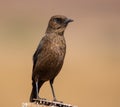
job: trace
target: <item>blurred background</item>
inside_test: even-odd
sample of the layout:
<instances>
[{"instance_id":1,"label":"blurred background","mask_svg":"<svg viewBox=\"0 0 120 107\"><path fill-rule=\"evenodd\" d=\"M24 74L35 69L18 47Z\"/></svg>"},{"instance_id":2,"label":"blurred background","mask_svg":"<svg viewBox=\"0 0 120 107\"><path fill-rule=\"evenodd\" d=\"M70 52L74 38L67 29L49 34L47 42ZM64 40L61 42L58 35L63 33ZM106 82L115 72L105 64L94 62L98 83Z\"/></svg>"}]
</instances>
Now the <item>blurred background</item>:
<instances>
[{"instance_id":1,"label":"blurred background","mask_svg":"<svg viewBox=\"0 0 120 107\"><path fill-rule=\"evenodd\" d=\"M64 15L70 18L74 19L74 22L69 24L65 32L65 36L67 44L67 51L65 59L64 65L60 73L55 80L54 85L55 90L57 98L61 101L82 107L120 107L120 1L118 0L66 0L62 1L58 0L0 0L0 107L21 107L22 102L28 102L31 90L32 56L35 51L40 39L44 36L47 26L50 17L57 14ZM48 82L46 82L41 89L40 93L42 97L52 100L52 96L50 87Z\"/></svg>"}]
</instances>

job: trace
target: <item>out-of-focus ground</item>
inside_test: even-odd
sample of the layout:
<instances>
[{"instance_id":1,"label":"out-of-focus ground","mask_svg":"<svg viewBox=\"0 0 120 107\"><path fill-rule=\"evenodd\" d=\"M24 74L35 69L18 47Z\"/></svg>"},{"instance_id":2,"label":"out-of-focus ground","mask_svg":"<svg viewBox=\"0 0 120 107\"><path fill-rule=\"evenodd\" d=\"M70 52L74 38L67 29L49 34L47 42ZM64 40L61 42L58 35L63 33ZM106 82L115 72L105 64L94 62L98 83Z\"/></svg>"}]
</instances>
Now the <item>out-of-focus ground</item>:
<instances>
[{"instance_id":1,"label":"out-of-focus ground","mask_svg":"<svg viewBox=\"0 0 120 107\"><path fill-rule=\"evenodd\" d=\"M60 73L55 80L54 85L57 98L61 101L77 105L80 107L120 107L120 1L118 0L66 0L62 1L54 0L10 0L8 1L4 0L0 0L0 107L21 107L21 102L28 102L31 89L32 60L32 56L42 36L43 36L47 26L47 24L51 16L57 14L61 14L73 19L74 19L74 22L69 24L65 32L65 36L67 44L67 51L65 60L64 65ZM52 100L52 96L49 84L46 82L41 89L41 97L45 97Z\"/></svg>"}]
</instances>

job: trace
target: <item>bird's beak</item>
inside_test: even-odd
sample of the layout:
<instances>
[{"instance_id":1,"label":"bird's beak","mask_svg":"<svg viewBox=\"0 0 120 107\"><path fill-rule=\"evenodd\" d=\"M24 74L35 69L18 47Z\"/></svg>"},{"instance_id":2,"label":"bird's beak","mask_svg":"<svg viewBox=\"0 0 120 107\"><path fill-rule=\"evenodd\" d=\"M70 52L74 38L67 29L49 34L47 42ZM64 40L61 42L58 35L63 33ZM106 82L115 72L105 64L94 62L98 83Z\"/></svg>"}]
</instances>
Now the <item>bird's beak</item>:
<instances>
[{"instance_id":1,"label":"bird's beak","mask_svg":"<svg viewBox=\"0 0 120 107\"><path fill-rule=\"evenodd\" d=\"M65 24L69 24L67 23L72 22L74 21L71 19L66 19L65 22Z\"/></svg>"}]
</instances>

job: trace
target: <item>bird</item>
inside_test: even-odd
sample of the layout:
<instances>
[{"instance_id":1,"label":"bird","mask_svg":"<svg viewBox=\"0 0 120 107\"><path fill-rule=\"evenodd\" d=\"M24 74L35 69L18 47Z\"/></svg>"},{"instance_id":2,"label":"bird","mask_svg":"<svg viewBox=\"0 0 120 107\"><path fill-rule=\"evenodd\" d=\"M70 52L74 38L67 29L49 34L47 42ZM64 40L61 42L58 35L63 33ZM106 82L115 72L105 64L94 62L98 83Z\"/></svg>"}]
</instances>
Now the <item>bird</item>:
<instances>
[{"instance_id":1,"label":"bird","mask_svg":"<svg viewBox=\"0 0 120 107\"><path fill-rule=\"evenodd\" d=\"M73 20L63 15L55 15L51 17L48 23L48 26L46 30L45 35L41 40L33 56L33 61L32 78L32 89L30 97L30 102L34 102L35 100L33 99L40 99L39 94L40 89L43 84L47 81L49 81L52 92L54 102L55 101L57 101L54 90L53 85L54 80L55 78L61 70L61 69L63 65L66 52L66 43L64 35L64 32L69 22L73 22Z\"/></svg>"}]
</instances>

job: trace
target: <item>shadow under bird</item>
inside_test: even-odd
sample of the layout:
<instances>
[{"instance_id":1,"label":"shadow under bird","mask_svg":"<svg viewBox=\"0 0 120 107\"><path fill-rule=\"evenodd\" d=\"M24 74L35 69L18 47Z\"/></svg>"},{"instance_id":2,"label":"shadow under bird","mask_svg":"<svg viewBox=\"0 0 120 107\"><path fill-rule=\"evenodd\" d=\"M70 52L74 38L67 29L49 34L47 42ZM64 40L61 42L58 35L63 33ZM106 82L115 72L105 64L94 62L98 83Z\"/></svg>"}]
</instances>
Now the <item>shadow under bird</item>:
<instances>
[{"instance_id":1,"label":"shadow under bird","mask_svg":"<svg viewBox=\"0 0 120 107\"><path fill-rule=\"evenodd\" d=\"M39 91L44 82L49 81L50 83L51 88L53 96L53 100L56 101L57 101L53 87L53 82L55 78L60 71L62 67L64 60L64 59L66 52L66 44L64 36L64 32L69 22L72 22L73 20L66 17L62 15L54 15L56 16L52 16L48 24L48 26L45 35L40 42L33 56L33 63L32 80L32 91L30 97L30 102L34 102L34 99L38 99L40 98L38 94L39 94Z\"/></svg>"}]
</instances>

